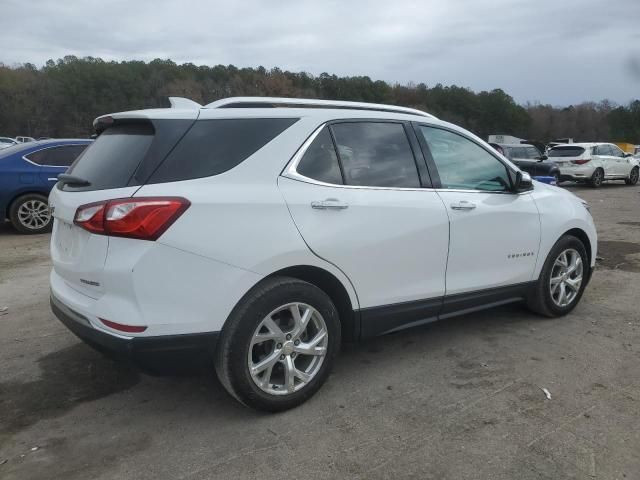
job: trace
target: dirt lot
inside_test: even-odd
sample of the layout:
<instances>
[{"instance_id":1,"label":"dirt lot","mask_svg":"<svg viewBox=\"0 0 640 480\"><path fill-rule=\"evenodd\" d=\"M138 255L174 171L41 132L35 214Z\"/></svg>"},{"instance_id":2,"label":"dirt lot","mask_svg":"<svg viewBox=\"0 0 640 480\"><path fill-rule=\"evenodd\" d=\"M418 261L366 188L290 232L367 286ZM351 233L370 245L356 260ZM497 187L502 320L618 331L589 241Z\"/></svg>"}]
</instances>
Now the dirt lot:
<instances>
[{"instance_id":1,"label":"dirt lot","mask_svg":"<svg viewBox=\"0 0 640 480\"><path fill-rule=\"evenodd\" d=\"M296 410L278 415L261 415L237 405L210 376L152 378L111 362L81 343L55 319L48 308L48 236L19 237L7 226L0 226L0 308L9 307L0 319L0 479L67 479L342 478L491 479L640 478L640 188L616 184L596 190L573 186L572 190L590 202L599 229L601 261L580 305L569 317L545 321L515 306L446 321L345 348L328 383L311 401ZM549 389L552 399L547 401L541 387Z\"/></svg>"}]
</instances>

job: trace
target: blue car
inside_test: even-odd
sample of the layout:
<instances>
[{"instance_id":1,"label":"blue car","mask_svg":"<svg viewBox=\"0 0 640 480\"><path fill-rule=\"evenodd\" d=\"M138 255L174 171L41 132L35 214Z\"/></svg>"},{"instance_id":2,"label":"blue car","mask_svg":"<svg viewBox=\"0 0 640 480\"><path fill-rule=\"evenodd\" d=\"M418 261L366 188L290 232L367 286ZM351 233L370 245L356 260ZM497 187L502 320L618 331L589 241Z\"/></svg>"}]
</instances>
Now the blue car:
<instances>
[{"instance_id":1,"label":"blue car","mask_svg":"<svg viewBox=\"0 0 640 480\"><path fill-rule=\"evenodd\" d=\"M52 222L48 207L48 195L57 181L57 176L65 171L86 148L93 141L86 139L56 139L24 143L0 150L0 222L7 218L17 231L27 234L32 234L50 231Z\"/></svg>"}]
</instances>

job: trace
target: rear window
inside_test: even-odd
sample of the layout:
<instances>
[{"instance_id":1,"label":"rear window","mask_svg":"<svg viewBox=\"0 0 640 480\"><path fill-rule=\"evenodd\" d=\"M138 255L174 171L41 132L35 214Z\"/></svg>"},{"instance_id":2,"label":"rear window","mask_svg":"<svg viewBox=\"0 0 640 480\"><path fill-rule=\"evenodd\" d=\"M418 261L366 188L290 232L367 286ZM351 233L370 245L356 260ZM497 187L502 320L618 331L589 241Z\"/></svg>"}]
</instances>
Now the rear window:
<instances>
[{"instance_id":1,"label":"rear window","mask_svg":"<svg viewBox=\"0 0 640 480\"><path fill-rule=\"evenodd\" d=\"M549 150L548 157L577 157L582 155L585 151L585 149L581 147L566 147L555 147Z\"/></svg>"},{"instance_id":2,"label":"rear window","mask_svg":"<svg viewBox=\"0 0 640 480\"><path fill-rule=\"evenodd\" d=\"M260 149L296 122L298 118L245 118L241 119L198 120L152 175L148 183L159 183L192 179L216 175L227 171L238 165Z\"/></svg>"},{"instance_id":3,"label":"rear window","mask_svg":"<svg viewBox=\"0 0 640 480\"><path fill-rule=\"evenodd\" d=\"M63 190L96 190L126 187L153 141L154 135L154 127L148 123L132 123L112 127L103 132L96 140L78 159L71 167L68 173L88 181L91 186L78 188L67 185L62 186Z\"/></svg>"}]
</instances>

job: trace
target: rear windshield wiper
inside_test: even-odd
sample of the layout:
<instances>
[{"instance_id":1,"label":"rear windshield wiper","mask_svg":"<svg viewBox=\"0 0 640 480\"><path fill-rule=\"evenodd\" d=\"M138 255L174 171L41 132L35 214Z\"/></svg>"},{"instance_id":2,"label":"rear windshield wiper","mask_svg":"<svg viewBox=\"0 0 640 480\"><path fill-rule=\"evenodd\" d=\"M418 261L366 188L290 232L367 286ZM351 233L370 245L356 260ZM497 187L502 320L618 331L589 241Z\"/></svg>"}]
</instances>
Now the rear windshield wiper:
<instances>
[{"instance_id":1,"label":"rear windshield wiper","mask_svg":"<svg viewBox=\"0 0 640 480\"><path fill-rule=\"evenodd\" d=\"M80 187L89 186L92 184L87 180L73 175L67 174L60 174L57 178L59 182L60 182L64 185L76 186Z\"/></svg>"}]
</instances>

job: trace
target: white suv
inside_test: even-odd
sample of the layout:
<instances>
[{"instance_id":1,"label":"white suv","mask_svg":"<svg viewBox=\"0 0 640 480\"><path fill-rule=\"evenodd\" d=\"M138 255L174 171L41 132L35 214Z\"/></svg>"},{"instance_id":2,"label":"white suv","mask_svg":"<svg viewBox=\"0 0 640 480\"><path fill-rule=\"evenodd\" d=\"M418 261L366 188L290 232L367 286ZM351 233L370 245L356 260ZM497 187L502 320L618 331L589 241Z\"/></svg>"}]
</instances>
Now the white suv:
<instances>
[{"instance_id":1,"label":"white suv","mask_svg":"<svg viewBox=\"0 0 640 480\"><path fill-rule=\"evenodd\" d=\"M232 395L248 406L274 412L301 404L325 382L341 342L383 334L488 307L520 301L544 316L561 316L572 310L580 299L596 262L596 230L586 204L568 191L534 182L477 136L420 111L383 105L293 99L231 98L202 107L185 99L173 99L174 108L117 113L95 119L98 138L60 179L49 198L53 216L51 298L53 311L66 326L92 346L154 370L158 362L179 364L195 356L212 360L221 382Z\"/></svg>"},{"instance_id":2,"label":"white suv","mask_svg":"<svg viewBox=\"0 0 640 480\"><path fill-rule=\"evenodd\" d=\"M606 143L576 143L556 146L548 151L549 160L553 160L560 169L560 181L569 180L588 183L596 188L602 185L603 181L612 180L624 180L627 185L637 185L639 177L640 165L637 159L621 150L617 145Z\"/></svg>"}]
</instances>

